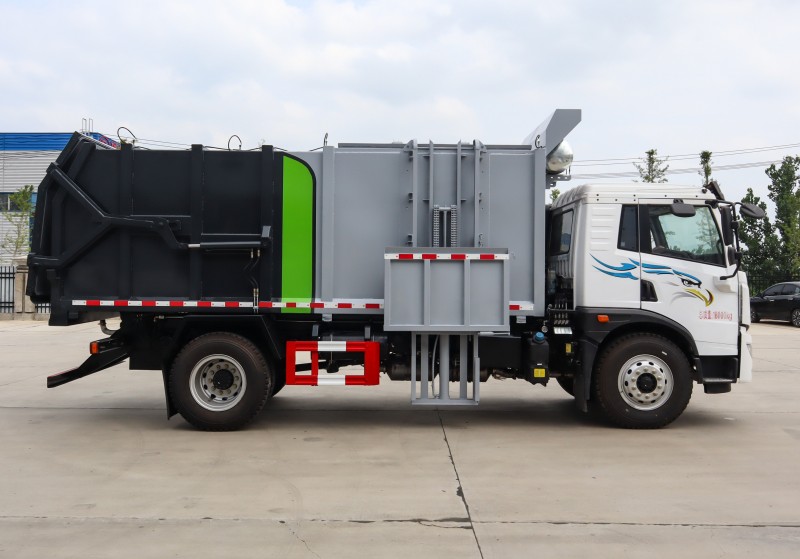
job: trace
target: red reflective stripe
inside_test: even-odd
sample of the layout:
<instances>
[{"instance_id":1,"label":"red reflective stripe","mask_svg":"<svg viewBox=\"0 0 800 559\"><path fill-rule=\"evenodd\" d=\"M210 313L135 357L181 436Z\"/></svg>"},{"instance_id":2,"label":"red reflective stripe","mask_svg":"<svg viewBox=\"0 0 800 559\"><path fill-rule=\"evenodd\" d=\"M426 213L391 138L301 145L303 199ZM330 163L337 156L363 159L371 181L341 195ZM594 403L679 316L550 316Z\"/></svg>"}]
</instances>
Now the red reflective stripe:
<instances>
[{"instance_id":1,"label":"red reflective stripe","mask_svg":"<svg viewBox=\"0 0 800 559\"><path fill-rule=\"evenodd\" d=\"M380 304L376 303L368 303L364 305L366 309L380 309Z\"/></svg>"},{"instance_id":2,"label":"red reflective stripe","mask_svg":"<svg viewBox=\"0 0 800 559\"><path fill-rule=\"evenodd\" d=\"M184 306L184 302L182 301L170 301L169 304L170 307L182 307Z\"/></svg>"},{"instance_id":3,"label":"red reflective stripe","mask_svg":"<svg viewBox=\"0 0 800 559\"><path fill-rule=\"evenodd\" d=\"M98 300L87 300L86 303L87 306L100 306L100 301Z\"/></svg>"},{"instance_id":4,"label":"red reflective stripe","mask_svg":"<svg viewBox=\"0 0 800 559\"><path fill-rule=\"evenodd\" d=\"M409 260L413 259L413 254L410 254L404 253L398 255L398 259L403 260Z\"/></svg>"},{"instance_id":5,"label":"red reflective stripe","mask_svg":"<svg viewBox=\"0 0 800 559\"><path fill-rule=\"evenodd\" d=\"M357 342L348 341L346 344L346 352L362 352L366 351L365 342Z\"/></svg>"},{"instance_id":6,"label":"red reflective stripe","mask_svg":"<svg viewBox=\"0 0 800 559\"><path fill-rule=\"evenodd\" d=\"M142 306L145 307L155 307L157 302L150 300L146 301L142 301Z\"/></svg>"},{"instance_id":7,"label":"red reflective stripe","mask_svg":"<svg viewBox=\"0 0 800 559\"><path fill-rule=\"evenodd\" d=\"M291 343L294 345L294 351L318 351L318 342L314 341L296 341L294 342L286 342Z\"/></svg>"},{"instance_id":8,"label":"red reflective stripe","mask_svg":"<svg viewBox=\"0 0 800 559\"><path fill-rule=\"evenodd\" d=\"M321 302L314 302L310 303L310 308L315 309L324 308L325 306L325 304Z\"/></svg>"},{"instance_id":9,"label":"red reflective stripe","mask_svg":"<svg viewBox=\"0 0 800 559\"><path fill-rule=\"evenodd\" d=\"M295 302L287 302L285 306L287 308L297 308L297 303Z\"/></svg>"},{"instance_id":10,"label":"red reflective stripe","mask_svg":"<svg viewBox=\"0 0 800 559\"><path fill-rule=\"evenodd\" d=\"M451 254L450 258L453 260L466 260L466 254Z\"/></svg>"},{"instance_id":11,"label":"red reflective stripe","mask_svg":"<svg viewBox=\"0 0 800 559\"><path fill-rule=\"evenodd\" d=\"M273 308L273 303L271 302L259 302L259 308Z\"/></svg>"},{"instance_id":12,"label":"red reflective stripe","mask_svg":"<svg viewBox=\"0 0 800 559\"><path fill-rule=\"evenodd\" d=\"M118 301L114 301L114 306L117 307L127 307L129 303L128 301L124 300L116 300Z\"/></svg>"},{"instance_id":13,"label":"red reflective stripe","mask_svg":"<svg viewBox=\"0 0 800 559\"><path fill-rule=\"evenodd\" d=\"M495 260L495 255L493 254L480 254L480 260Z\"/></svg>"},{"instance_id":14,"label":"red reflective stripe","mask_svg":"<svg viewBox=\"0 0 800 559\"><path fill-rule=\"evenodd\" d=\"M433 260L437 259L437 254L422 254L422 259L425 260Z\"/></svg>"},{"instance_id":15,"label":"red reflective stripe","mask_svg":"<svg viewBox=\"0 0 800 559\"><path fill-rule=\"evenodd\" d=\"M229 302L225 302L225 307L228 308L238 308L239 306L239 302L231 301L227 301Z\"/></svg>"},{"instance_id":16,"label":"red reflective stripe","mask_svg":"<svg viewBox=\"0 0 800 559\"><path fill-rule=\"evenodd\" d=\"M520 305L516 304L511 304L510 306L509 304L509 309L513 311L517 311L521 309Z\"/></svg>"},{"instance_id":17,"label":"red reflective stripe","mask_svg":"<svg viewBox=\"0 0 800 559\"><path fill-rule=\"evenodd\" d=\"M351 309L353 308L353 304L351 303L337 303L337 308L344 309Z\"/></svg>"},{"instance_id":18,"label":"red reflective stripe","mask_svg":"<svg viewBox=\"0 0 800 559\"><path fill-rule=\"evenodd\" d=\"M210 301L198 301L197 306L206 308L212 306L212 302Z\"/></svg>"}]
</instances>

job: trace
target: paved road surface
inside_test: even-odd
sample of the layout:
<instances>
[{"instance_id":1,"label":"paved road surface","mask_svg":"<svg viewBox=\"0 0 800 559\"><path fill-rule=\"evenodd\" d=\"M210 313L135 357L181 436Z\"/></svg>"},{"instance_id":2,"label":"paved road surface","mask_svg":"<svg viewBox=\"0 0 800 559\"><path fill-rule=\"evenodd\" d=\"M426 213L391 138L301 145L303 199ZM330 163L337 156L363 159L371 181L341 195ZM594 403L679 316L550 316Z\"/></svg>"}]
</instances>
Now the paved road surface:
<instances>
[{"instance_id":1,"label":"paved road surface","mask_svg":"<svg viewBox=\"0 0 800 559\"><path fill-rule=\"evenodd\" d=\"M178 417L166 421L160 373L115 368L55 389L45 389L45 376L80 364L90 340L102 337L95 325L53 329L41 323L0 321L0 422L0 558L251 558L407 557L420 558L675 557L800 557L800 330L779 322L754 325L755 383L735 386L731 394L706 396L698 386L686 413L670 427L657 431L626 431L596 425L575 411L570 398L554 383L545 389L517 381L490 381L481 389L481 407L464 410L409 409L407 383L389 383L376 387L286 387L250 429L234 433L204 433L193 430Z\"/></svg>"}]
</instances>

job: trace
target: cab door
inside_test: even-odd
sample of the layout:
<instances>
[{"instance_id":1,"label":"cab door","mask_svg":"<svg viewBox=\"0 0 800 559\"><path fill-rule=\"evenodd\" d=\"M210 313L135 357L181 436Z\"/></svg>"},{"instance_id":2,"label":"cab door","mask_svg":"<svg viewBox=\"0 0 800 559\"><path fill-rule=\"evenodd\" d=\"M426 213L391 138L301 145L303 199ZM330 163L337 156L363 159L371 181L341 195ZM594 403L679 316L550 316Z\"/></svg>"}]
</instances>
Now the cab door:
<instances>
[{"instance_id":1,"label":"cab door","mask_svg":"<svg viewBox=\"0 0 800 559\"><path fill-rule=\"evenodd\" d=\"M664 316L686 328L695 340L701 355L728 355L737 353L738 329L738 283L736 278L720 279L733 272L733 263L726 262L726 252L715 212L707 205L695 204L695 216L684 217L673 214L670 204L662 200L640 200L640 258L642 281L652 284L650 297L642 297L641 308Z\"/></svg>"}]
</instances>

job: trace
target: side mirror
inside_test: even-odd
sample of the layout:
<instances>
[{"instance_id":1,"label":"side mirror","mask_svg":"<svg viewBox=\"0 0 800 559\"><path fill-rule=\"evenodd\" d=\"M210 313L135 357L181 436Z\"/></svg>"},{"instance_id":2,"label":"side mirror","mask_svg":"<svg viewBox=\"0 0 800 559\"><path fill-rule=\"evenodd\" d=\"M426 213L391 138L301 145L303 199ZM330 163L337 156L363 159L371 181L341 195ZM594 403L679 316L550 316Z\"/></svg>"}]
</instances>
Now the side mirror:
<instances>
[{"instance_id":1,"label":"side mirror","mask_svg":"<svg viewBox=\"0 0 800 559\"><path fill-rule=\"evenodd\" d=\"M673 202L670 207L672 214L678 217L692 217L696 215L695 206L681 202Z\"/></svg>"},{"instance_id":2,"label":"side mirror","mask_svg":"<svg viewBox=\"0 0 800 559\"><path fill-rule=\"evenodd\" d=\"M763 219L767 214L759 207L753 204L749 203L742 203L740 207L740 214L745 217L756 219Z\"/></svg>"},{"instance_id":3,"label":"side mirror","mask_svg":"<svg viewBox=\"0 0 800 559\"><path fill-rule=\"evenodd\" d=\"M734 240L732 225L733 220L732 209L727 206L722 206L720 210L723 240L724 244L729 246L733 244Z\"/></svg>"}]
</instances>

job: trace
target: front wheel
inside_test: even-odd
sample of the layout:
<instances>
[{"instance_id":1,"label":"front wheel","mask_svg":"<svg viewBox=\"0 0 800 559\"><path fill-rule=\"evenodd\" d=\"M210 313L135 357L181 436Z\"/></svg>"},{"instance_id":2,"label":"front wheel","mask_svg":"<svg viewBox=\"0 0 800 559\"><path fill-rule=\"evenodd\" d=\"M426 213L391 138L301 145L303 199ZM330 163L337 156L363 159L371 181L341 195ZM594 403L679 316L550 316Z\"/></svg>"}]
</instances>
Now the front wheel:
<instances>
[{"instance_id":1,"label":"front wheel","mask_svg":"<svg viewBox=\"0 0 800 559\"><path fill-rule=\"evenodd\" d=\"M751 307L750 314L751 323L757 323L760 321L760 317L757 312L753 309Z\"/></svg>"},{"instance_id":2,"label":"front wheel","mask_svg":"<svg viewBox=\"0 0 800 559\"><path fill-rule=\"evenodd\" d=\"M254 418L262 408L273 389L274 373L259 349L246 338L232 333L218 332L200 336L187 344L177 356L170 371L169 384L171 398L177 410L189 423L203 430L224 431L239 429Z\"/></svg>"},{"instance_id":3,"label":"front wheel","mask_svg":"<svg viewBox=\"0 0 800 559\"><path fill-rule=\"evenodd\" d=\"M596 363L592 381L593 401L607 419L623 428L660 428L670 423L680 416L688 404L692 394L693 382L689 363L684 353L671 341L657 334L644 333L626 335L612 342L601 354Z\"/></svg>"},{"instance_id":4,"label":"front wheel","mask_svg":"<svg viewBox=\"0 0 800 559\"><path fill-rule=\"evenodd\" d=\"M800 327L800 309L795 309L791 311L790 320L792 324L792 325L796 327Z\"/></svg>"}]
</instances>

